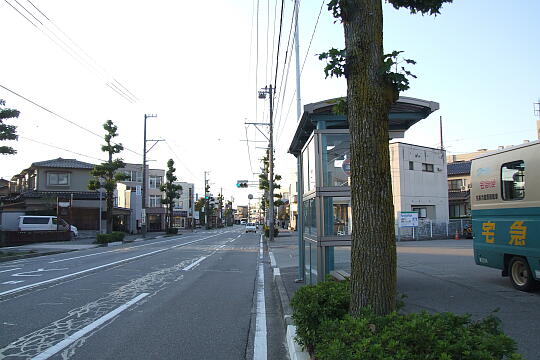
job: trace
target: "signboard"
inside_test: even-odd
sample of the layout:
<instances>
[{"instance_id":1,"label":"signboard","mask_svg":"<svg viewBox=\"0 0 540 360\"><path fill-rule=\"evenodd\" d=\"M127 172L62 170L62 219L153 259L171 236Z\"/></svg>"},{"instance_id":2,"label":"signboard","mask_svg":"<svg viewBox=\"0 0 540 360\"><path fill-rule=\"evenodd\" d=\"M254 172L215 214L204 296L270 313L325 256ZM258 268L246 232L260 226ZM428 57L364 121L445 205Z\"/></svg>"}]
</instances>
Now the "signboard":
<instances>
[{"instance_id":1,"label":"signboard","mask_svg":"<svg viewBox=\"0 0 540 360\"><path fill-rule=\"evenodd\" d=\"M59 201L58 204L59 207L70 207L71 203L69 202L65 202Z\"/></svg>"},{"instance_id":2,"label":"signboard","mask_svg":"<svg viewBox=\"0 0 540 360\"><path fill-rule=\"evenodd\" d=\"M141 209L141 225L145 225L146 223L146 209Z\"/></svg>"},{"instance_id":3,"label":"signboard","mask_svg":"<svg viewBox=\"0 0 540 360\"><path fill-rule=\"evenodd\" d=\"M414 212L400 212L399 223L399 227L417 227L418 225L418 212L412 211Z\"/></svg>"}]
</instances>

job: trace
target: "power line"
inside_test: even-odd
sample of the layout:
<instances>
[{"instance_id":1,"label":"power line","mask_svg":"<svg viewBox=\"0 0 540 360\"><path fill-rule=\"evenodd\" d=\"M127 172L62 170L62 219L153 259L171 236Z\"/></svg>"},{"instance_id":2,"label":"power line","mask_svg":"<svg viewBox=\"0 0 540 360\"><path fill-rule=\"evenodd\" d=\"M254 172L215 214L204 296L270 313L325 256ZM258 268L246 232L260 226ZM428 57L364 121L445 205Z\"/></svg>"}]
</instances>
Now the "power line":
<instances>
[{"instance_id":1,"label":"power line","mask_svg":"<svg viewBox=\"0 0 540 360\"><path fill-rule=\"evenodd\" d=\"M190 167L186 166L180 158L172 148L166 138L164 143L165 143L169 149L173 154L177 160L184 168L186 170L197 180L202 180L199 176L195 175L189 168Z\"/></svg>"},{"instance_id":2,"label":"power line","mask_svg":"<svg viewBox=\"0 0 540 360\"><path fill-rule=\"evenodd\" d=\"M3 0L9 5L20 15L26 20L82 66L92 73L93 73L112 90L132 104L138 100L127 88L111 77L104 68L100 65L71 38L61 29L33 3L29 0L26 1L45 19L43 22L26 7L17 0L13 0L18 6L32 17L39 25L26 16L10 2L7 0ZM47 23L51 24L64 38L47 26ZM125 90L119 90L114 83L116 83ZM68 43L74 44L75 48Z\"/></svg>"},{"instance_id":3,"label":"power line","mask_svg":"<svg viewBox=\"0 0 540 360\"><path fill-rule=\"evenodd\" d=\"M13 94L32 104L49 113L87 132L91 134L100 138L104 138L101 135L89 129L84 127L73 121L45 107L14 91L0 84L0 87ZM123 149L138 155L143 155L130 149L126 147Z\"/></svg>"},{"instance_id":4,"label":"power line","mask_svg":"<svg viewBox=\"0 0 540 360\"><path fill-rule=\"evenodd\" d=\"M247 151L248 153L248 157L250 168L251 173L253 174L253 170L252 165L250 151L249 145L249 141L247 131L247 125L245 128L246 141Z\"/></svg>"},{"instance_id":5,"label":"power line","mask_svg":"<svg viewBox=\"0 0 540 360\"><path fill-rule=\"evenodd\" d=\"M276 60L276 68L274 80L274 85L278 84L277 83L277 78L279 66L279 57L281 40L281 36L283 21L284 4L284 0L282 0L281 4L280 19L278 42Z\"/></svg>"},{"instance_id":6,"label":"power line","mask_svg":"<svg viewBox=\"0 0 540 360\"><path fill-rule=\"evenodd\" d=\"M311 48L312 42L313 41L323 8L326 0L321 1L321 5L317 18L309 43L303 62L299 77L301 77L303 72L304 67ZM285 121L287 121L294 98L296 94L296 88L290 100L290 102L284 122ZM282 133L282 132L285 128L284 124L282 128L278 134L276 142L278 142Z\"/></svg>"},{"instance_id":7,"label":"power line","mask_svg":"<svg viewBox=\"0 0 540 360\"><path fill-rule=\"evenodd\" d=\"M69 150L58 146L43 142L33 139L23 136L19 135L19 139L20 138L46 146L65 151L74 154L85 157L104 162L106 160L101 159L91 156Z\"/></svg>"}]
</instances>

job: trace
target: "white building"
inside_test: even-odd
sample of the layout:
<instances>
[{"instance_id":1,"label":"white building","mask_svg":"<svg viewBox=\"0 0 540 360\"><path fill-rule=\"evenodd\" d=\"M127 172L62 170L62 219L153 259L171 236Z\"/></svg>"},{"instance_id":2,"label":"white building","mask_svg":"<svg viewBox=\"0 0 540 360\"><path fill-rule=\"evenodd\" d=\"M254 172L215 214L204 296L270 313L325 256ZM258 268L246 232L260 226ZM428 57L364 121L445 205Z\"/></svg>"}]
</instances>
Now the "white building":
<instances>
[{"instance_id":1,"label":"white building","mask_svg":"<svg viewBox=\"0 0 540 360\"><path fill-rule=\"evenodd\" d=\"M195 211L194 190L194 184L185 182L176 182L173 184L180 185L182 188L181 195L179 199L175 199L175 202L173 210L173 227L182 228L192 228L193 224L193 220Z\"/></svg>"},{"instance_id":2,"label":"white building","mask_svg":"<svg viewBox=\"0 0 540 360\"><path fill-rule=\"evenodd\" d=\"M419 220L429 220L435 223L447 223L449 218L448 209L448 196L447 173L446 155L444 150L397 142L389 144L390 154L390 161L392 176L392 184L393 200L396 219L398 219L400 212L414 211L418 212Z\"/></svg>"}]
</instances>

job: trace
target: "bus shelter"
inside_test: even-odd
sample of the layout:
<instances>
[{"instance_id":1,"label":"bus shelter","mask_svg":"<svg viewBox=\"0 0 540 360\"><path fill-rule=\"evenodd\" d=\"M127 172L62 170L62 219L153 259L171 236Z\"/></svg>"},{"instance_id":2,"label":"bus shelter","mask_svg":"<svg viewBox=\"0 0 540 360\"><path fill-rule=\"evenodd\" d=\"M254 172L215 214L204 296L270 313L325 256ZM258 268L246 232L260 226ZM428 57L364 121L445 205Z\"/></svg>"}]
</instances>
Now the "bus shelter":
<instances>
[{"instance_id":1,"label":"bus shelter","mask_svg":"<svg viewBox=\"0 0 540 360\"><path fill-rule=\"evenodd\" d=\"M288 151L297 158L298 190L298 220L299 278L310 284L322 281L327 274L334 270L344 270L350 273L350 252L352 228L351 198L350 191L350 138L348 121L345 115L335 114L334 109L338 99L333 99L305 105L303 113ZM404 137L404 133L413 125L440 108L438 103L409 97L400 97L392 107L389 116L389 139Z\"/></svg>"}]
</instances>

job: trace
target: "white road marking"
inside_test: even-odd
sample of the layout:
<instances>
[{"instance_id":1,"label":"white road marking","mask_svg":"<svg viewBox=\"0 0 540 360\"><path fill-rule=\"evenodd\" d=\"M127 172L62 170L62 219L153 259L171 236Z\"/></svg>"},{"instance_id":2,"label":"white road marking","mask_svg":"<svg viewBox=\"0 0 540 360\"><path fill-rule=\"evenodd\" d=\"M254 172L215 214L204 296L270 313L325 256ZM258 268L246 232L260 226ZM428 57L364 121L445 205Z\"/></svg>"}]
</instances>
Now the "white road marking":
<instances>
[{"instance_id":1,"label":"white road marking","mask_svg":"<svg viewBox=\"0 0 540 360\"><path fill-rule=\"evenodd\" d=\"M276 267L276 262L273 252L269 252L269 254L271 262L271 267L274 268Z\"/></svg>"},{"instance_id":2,"label":"white road marking","mask_svg":"<svg viewBox=\"0 0 540 360\"><path fill-rule=\"evenodd\" d=\"M73 343L90 332L102 325L142 299L149 295L149 293L142 293L133 299L98 319L80 330L71 335L65 339L36 356L31 360L44 360L49 358L60 351Z\"/></svg>"},{"instance_id":3,"label":"white road marking","mask_svg":"<svg viewBox=\"0 0 540 360\"><path fill-rule=\"evenodd\" d=\"M264 278L264 265L262 261L259 261L259 267L257 285L257 291L256 324L255 328L254 351L253 360L267 360L267 338L266 315L265 299ZM262 252L263 244L261 235L260 248Z\"/></svg>"},{"instance_id":4,"label":"white road marking","mask_svg":"<svg viewBox=\"0 0 540 360\"><path fill-rule=\"evenodd\" d=\"M7 272L9 272L21 269L23 268L11 268L13 269L4 270L0 270L0 273Z\"/></svg>"},{"instance_id":5,"label":"white road marking","mask_svg":"<svg viewBox=\"0 0 540 360\"><path fill-rule=\"evenodd\" d=\"M23 286L13 289L1 292L0 291L0 296L3 296L19 292L23 290L50 283L72 277L90 272L96 270L108 267L130 261L136 259L148 256L169 250L205 240L216 236L220 234L216 234L210 236L189 242L172 246L164 249L157 250L147 253L120 260L109 263L91 268L73 273L68 274L55 278Z\"/></svg>"},{"instance_id":6,"label":"white road marking","mask_svg":"<svg viewBox=\"0 0 540 360\"><path fill-rule=\"evenodd\" d=\"M68 268L53 269L49 269L39 268L39 269L32 271L24 272L13 274L10 276L18 277L22 277L29 276L33 277L34 276L41 276L41 274L40 273L52 271L58 271L67 270Z\"/></svg>"},{"instance_id":7,"label":"white road marking","mask_svg":"<svg viewBox=\"0 0 540 360\"><path fill-rule=\"evenodd\" d=\"M184 271L188 271L192 269L193 268L198 265L207 258L209 257L207 256L203 256L191 264L182 269Z\"/></svg>"},{"instance_id":8,"label":"white road marking","mask_svg":"<svg viewBox=\"0 0 540 360\"><path fill-rule=\"evenodd\" d=\"M48 262L51 264L76 259L93 256L109 253L122 251L124 249L116 249L114 250L104 251L102 252L91 254L62 259ZM179 239L178 237L174 237L176 238L161 241L157 241L151 242L145 244L137 245L129 247L130 248L135 248L164 243L174 241Z\"/></svg>"},{"instance_id":9,"label":"white road marking","mask_svg":"<svg viewBox=\"0 0 540 360\"><path fill-rule=\"evenodd\" d=\"M11 285L11 284L15 284L20 283L25 281L23 280L14 280L10 281L2 282L2 284Z\"/></svg>"}]
</instances>

